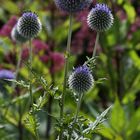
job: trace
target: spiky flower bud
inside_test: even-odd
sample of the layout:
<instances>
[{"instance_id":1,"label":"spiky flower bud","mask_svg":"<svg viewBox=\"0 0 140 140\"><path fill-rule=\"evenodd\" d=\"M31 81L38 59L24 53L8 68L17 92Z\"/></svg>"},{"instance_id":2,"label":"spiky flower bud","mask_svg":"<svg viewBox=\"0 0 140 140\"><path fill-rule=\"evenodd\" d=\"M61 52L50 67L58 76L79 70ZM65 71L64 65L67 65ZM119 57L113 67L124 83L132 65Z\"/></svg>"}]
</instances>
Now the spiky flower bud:
<instances>
[{"instance_id":1,"label":"spiky flower bud","mask_svg":"<svg viewBox=\"0 0 140 140\"><path fill-rule=\"evenodd\" d=\"M20 43L24 43L29 40L28 39L28 38L23 37L20 33L19 35L19 32L17 30L17 26L15 25L12 30L11 33L11 37L13 41Z\"/></svg>"},{"instance_id":2,"label":"spiky flower bud","mask_svg":"<svg viewBox=\"0 0 140 140\"><path fill-rule=\"evenodd\" d=\"M92 8L88 15L87 21L88 25L91 29L96 30L98 32L106 31L107 30L112 26L113 22L114 19L112 14L110 10L107 5L103 4L96 4L94 8Z\"/></svg>"},{"instance_id":3,"label":"spiky flower bud","mask_svg":"<svg viewBox=\"0 0 140 140\"><path fill-rule=\"evenodd\" d=\"M84 10L84 9L89 7L92 1L93 0L55 0L56 6L60 9L65 12L72 13L80 12L80 11Z\"/></svg>"},{"instance_id":4,"label":"spiky flower bud","mask_svg":"<svg viewBox=\"0 0 140 140\"><path fill-rule=\"evenodd\" d=\"M24 12L23 14L19 19L17 25L17 31L24 37L30 39L37 36L37 35L41 30L42 26L40 20L37 15L37 14L34 13L29 11L30 12Z\"/></svg>"},{"instance_id":5,"label":"spiky flower bud","mask_svg":"<svg viewBox=\"0 0 140 140\"><path fill-rule=\"evenodd\" d=\"M69 88L73 90L73 92L80 94L84 93L90 90L93 85L94 81L93 77L89 68L85 65L81 66L75 69L74 70L71 75L70 75L68 80Z\"/></svg>"}]
</instances>

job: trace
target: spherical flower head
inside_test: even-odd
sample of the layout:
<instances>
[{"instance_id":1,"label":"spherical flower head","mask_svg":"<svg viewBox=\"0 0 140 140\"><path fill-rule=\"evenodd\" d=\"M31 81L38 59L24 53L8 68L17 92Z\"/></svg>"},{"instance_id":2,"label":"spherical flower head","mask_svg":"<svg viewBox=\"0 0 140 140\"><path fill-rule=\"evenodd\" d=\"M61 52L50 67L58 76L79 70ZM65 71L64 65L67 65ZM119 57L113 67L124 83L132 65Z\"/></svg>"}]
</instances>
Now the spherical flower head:
<instances>
[{"instance_id":1,"label":"spherical flower head","mask_svg":"<svg viewBox=\"0 0 140 140\"><path fill-rule=\"evenodd\" d=\"M94 8L92 8L88 15L87 21L88 25L91 29L96 31L98 32L102 32L107 30L112 26L113 22L114 19L112 14L110 10L107 5L103 4L96 4Z\"/></svg>"},{"instance_id":2,"label":"spherical flower head","mask_svg":"<svg viewBox=\"0 0 140 140\"><path fill-rule=\"evenodd\" d=\"M91 88L93 86L94 80L90 70L86 65L82 65L84 66L81 66L75 69L74 70L71 75L70 75L68 80L69 88L73 90L73 92L80 94L88 92Z\"/></svg>"},{"instance_id":3,"label":"spherical flower head","mask_svg":"<svg viewBox=\"0 0 140 140\"><path fill-rule=\"evenodd\" d=\"M56 6L60 9L65 12L72 13L80 12L80 11L84 10L84 9L89 7L92 1L93 0L55 0Z\"/></svg>"},{"instance_id":4,"label":"spherical flower head","mask_svg":"<svg viewBox=\"0 0 140 140\"><path fill-rule=\"evenodd\" d=\"M15 76L13 72L12 71L3 69L4 70L0 70L0 79L15 79Z\"/></svg>"},{"instance_id":5,"label":"spherical flower head","mask_svg":"<svg viewBox=\"0 0 140 140\"><path fill-rule=\"evenodd\" d=\"M40 20L37 15L38 14L36 14L32 12L24 12L23 14L19 19L17 25L17 29L19 33L20 34L24 37L30 39L36 37L37 35L41 30L42 26Z\"/></svg>"},{"instance_id":6,"label":"spherical flower head","mask_svg":"<svg viewBox=\"0 0 140 140\"><path fill-rule=\"evenodd\" d=\"M23 37L20 33L19 35L19 32L17 30L17 26L15 25L12 30L11 33L11 37L13 41L20 43L24 43L29 40L28 39L28 38Z\"/></svg>"}]
</instances>

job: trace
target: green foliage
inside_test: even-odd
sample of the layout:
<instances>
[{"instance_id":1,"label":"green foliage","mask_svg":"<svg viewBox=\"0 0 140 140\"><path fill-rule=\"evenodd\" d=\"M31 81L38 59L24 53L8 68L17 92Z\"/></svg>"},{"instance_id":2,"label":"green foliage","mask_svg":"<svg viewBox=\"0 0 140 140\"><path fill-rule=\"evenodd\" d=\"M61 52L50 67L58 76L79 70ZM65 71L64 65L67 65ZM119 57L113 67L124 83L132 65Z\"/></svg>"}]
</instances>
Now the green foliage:
<instances>
[{"instance_id":1,"label":"green foliage","mask_svg":"<svg viewBox=\"0 0 140 140\"><path fill-rule=\"evenodd\" d=\"M139 41L140 27L139 11L138 11L140 2L138 1L116 0L106 1L110 8L112 9L114 17L114 24L109 31L100 34L99 43L97 47L97 55L95 58L91 58L91 56L95 38L95 33L89 30L86 23L87 11L75 14L73 20L71 53L69 65L69 75L72 70L72 68L84 64L88 65L92 71L95 82L92 90L85 94L81 106L77 120L74 126L74 120L78 95L74 94L68 89L66 91L66 99L64 109L65 114L63 120L59 118L61 103L64 75L64 67L63 63L60 70L53 71L54 64L58 69L61 64L59 59L52 54L56 53L65 54L65 53L69 22L68 14L63 13L55 7L53 0L42 1L44 0L37 1L1 0L0 14L0 69L8 69L15 73L17 68L16 65L19 55L19 51L22 47L24 51L17 79L13 80L9 79L0 79L0 140L34 140L38 138L41 140L59 140L59 133L63 126L64 134L64 140L69 138L69 137L72 132L72 138L76 140L140 140L140 90L139 86L140 82L140 45ZM24 10L31 10L36 12L41 20L43 27L42 31L36 39L44 43L46 48L44 51L44 45L39 44L37 48L34 43L32 43L33 51L33 58L32 69L29 67L27 50L29 43L24 44L17 44L12 42L10 35L10 30L12 27L8 20L14 16L19 17ZM30 103L30 95L29 91L30 83L29 84L30 79L32 86L33 104ZM28 76L31 71L32 79ZM49 129L49 138L46 136ZM106 2L102 0L99 0L96 2ZM5 28L4 33L1 32L3 28ZM112 106L108 108L111 104Z\"/></svg>"}]
</instances>

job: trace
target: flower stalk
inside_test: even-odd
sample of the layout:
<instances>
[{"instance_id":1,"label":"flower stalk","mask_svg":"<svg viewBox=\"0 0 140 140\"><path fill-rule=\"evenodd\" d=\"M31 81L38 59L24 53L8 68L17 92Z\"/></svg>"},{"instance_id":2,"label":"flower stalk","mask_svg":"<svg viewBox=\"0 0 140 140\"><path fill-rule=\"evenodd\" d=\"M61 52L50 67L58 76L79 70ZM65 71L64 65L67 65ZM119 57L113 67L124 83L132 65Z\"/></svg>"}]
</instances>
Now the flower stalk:
<instances>
[{"instance_id":1,"label":"flower stalk","mask_svg":"<svg viewBox=\"0 0 140 140\"><path fill-rule=\"evenodd\" d=\"M99 40L99 32L97 32L95 43L95 44L92 57L95 57L96 56L96 52Z\"/></svg>"},{"instance_id":2,"label":"flower stalk","mask_svg":"<svg viewBox=\"0 0 140 140\"><path fill-rule=\"evenodd\" d=\"M69 140L71 140L72 134L73 129L77 121L79 112L80 110L82 99L84 94L82 93L78 95L78 99L76 112L72 126L72 130L69 136Z\"/></svg>"},{"instance_id":3,"label":"flower stalk","mask_svg":"<svg viewBox=\"0 0 140 140\"><path fill-rule=\"evenodd\" d=\"M65 96L67 83L68 69L69 62L70 52L71 41L72 33L72 17L73 19L72 13L70 13L69 22L69 30L68 35L67 46L65 60L65 66L64 77L63 90L61 99L60 104L60 122L64 123L63 122L64 110ZM60 140L62 139L63 131L63 127L61 127L60 136L59 134Z\"/></svg>"},{"instance_id":4,"label":"flower stalk","mask_svg":"<svg viewBox=\"0 0 140 140\"><path fill-rule=\"evenodd\" d=\"M29 43L29 78L30 78L29 83L29 87L30 99L31 105L33 112L34 117L35 115L35 113L33 105L34 101L33 100L32 85L32 56L33 58L32 49L32 41L30 38ZM39 140L39 135L37 129L35 129L35 134L36 140Z\"/></svg>"},{"instance_id":5,"label":"flower stalk","mask_svg":"<svg viewBox=\"0 0 140 140\"><path fill-rule=\"evenodd\" d=\"M32 88L32 43L31 45L32 40L30 38L29 45L29 69L30 67L29 74L29 79L30 77L29 82L29 87L30 97L31 105L33 105L33 101Z\"/></svg>"}]
</instances>

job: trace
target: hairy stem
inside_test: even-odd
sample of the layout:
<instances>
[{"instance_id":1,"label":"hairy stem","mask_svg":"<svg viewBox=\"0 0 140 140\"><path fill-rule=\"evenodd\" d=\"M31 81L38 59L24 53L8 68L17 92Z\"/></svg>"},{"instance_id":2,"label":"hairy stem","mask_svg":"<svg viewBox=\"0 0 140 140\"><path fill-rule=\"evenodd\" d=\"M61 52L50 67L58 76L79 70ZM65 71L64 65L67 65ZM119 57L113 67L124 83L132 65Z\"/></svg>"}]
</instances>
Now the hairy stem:
<instances>
[{"instance_id":1,"label":"hairy stem","mask_svg":"<svg viewBox=\"0 0 140 140\"><path fill-rule=\"evenodd\" d=\"M70 14L69 25L69 30L67 43L67 47L65 61L65 66L64 79L63 88L62 97L60 103L60 120L63 124L64 107L65 97L67 82L68 68L69 61L70 51L71 42L72 32L72 14ZM63 127L61 127L60 135L59 136L60 140L62 140L63 131Z\"/></svg>"},{"instance_id":2,"label":"hairy stem","mask_svg":"<svg viewBox=\"0 0 140 140\"><path fill-rule=\"evenodd\" d=\"M97 48L98 43L99 39L99 32L97 32L95 43L95 44L92 57L95 57Z\"/></svg>"}]
</instances>

